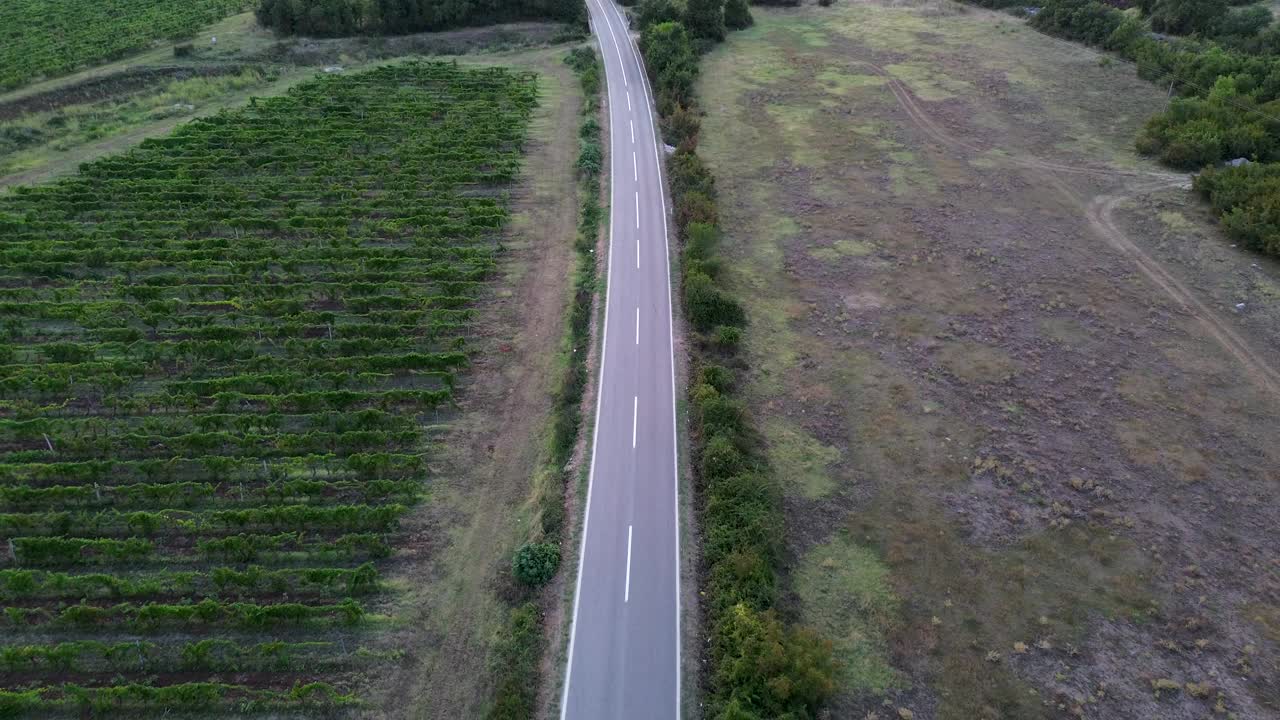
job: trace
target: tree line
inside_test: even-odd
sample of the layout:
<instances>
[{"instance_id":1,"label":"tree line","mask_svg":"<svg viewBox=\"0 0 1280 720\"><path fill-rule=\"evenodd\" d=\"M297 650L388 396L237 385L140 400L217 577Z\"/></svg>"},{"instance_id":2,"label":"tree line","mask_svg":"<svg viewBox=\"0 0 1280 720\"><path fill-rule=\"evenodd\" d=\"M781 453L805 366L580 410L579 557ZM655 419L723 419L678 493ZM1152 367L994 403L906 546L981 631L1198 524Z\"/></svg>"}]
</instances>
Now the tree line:
<instances>
[{"instance_id":1,"label":"tree line","mask_svg":"<svg viewBox=\"0 0 1280 720\"><path fill-rule=\"evenodd\" d=\"M571 23L585 23L585 3L581 0L259 0L256 12L258 23L281 34L330 37L358 34L400 34L438 31L462 27L514 21L549 20Z\"/></svg>"}]
</instances>

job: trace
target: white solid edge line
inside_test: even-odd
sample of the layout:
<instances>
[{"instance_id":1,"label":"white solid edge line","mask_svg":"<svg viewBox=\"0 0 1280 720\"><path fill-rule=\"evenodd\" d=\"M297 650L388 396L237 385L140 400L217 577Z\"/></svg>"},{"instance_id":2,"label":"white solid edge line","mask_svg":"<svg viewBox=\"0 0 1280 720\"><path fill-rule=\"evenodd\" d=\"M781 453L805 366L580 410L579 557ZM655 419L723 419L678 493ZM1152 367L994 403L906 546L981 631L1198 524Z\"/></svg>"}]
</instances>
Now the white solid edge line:
<instances>
[{"instance_id":1,"label":"white solid edge line","mask_svg":"<svg viewBox=\"0 0 1280 720\"><path fill-rule=\"evenodd\" d=\"M592 454L588 478L588 488L578 560L578 570L575 586L574 606L570 630L570 638L560 712L561 720L565 720L567 716L575 644L583 574L596 461L605 373L607 366L607 339L610 289L612 285L613 233L616 224L614 214L616 199L611 202L610 217L610 234L604 295L605 312L602 334L601 363L597 395L596 417L593 425ZM611 182L611 196L616 195L616 182ZM612 150L615 141L611 132L610 145ZM608 67L606 61L606 89ZM600 51L604 55L603 44Z\"/></svg>"},{"instance_id":2,"label":"white solid edge line","mask_svg":"<svg viewBox=\"0 0 1280 720\"><path fill-rule=\"evenodd\" d=\"M682 664L681 605L681 577L678 436L674 351L674 326L670 264L671 260L665 186L660 159L662 150L652 112L647 103L652 92L642 60L629 37L628 42L631 46L646 90L645 97L646 109L651 121L651 131L655 152L654 157L658 178L658 185L662 210L662 221L666 259L667 312L669 336L670 363L673 452L673 506L675 541L675 587L676 619L675 637L676 657L675 678L676 682L675 703L675 719L680 720L682 712L681 677Z\"/></svg>"},{"instance_id":3,"label":"white solid edge line","mask_svg":"<svg viewBox=\"0 0 1280 720\"><path fill-rule=\"evenodd\" d=\"M625 66L622 61L622 55L616 35L614 32L612 24L608 17L608 13L605 12L605 17L611 38L615 47L615 50L619 60L619 66L624 82L624 87L629 87ZM605 10L602 6L602 11Z\"/></svg>"},{"instance_id":4,"label":"white solid edge line","mask_svg":"<svg viewBox=\"0 0 1280 720\"><path fill-rule=\"evenodd\" d=\"M632 446L634 450L636 447L638 420L638 396L633 396L633 429Z\"/></svg>"},{"instance_id":5,"label":"white solid edge line","mask_svg":"<svg viewBox=\"0 0 1280 720\"><path fill-rule=\"evenodd\" d=\"M592 452L588 481L588 491L580 549L578 574L575 587L574 609L571 624L570 641L560 713L562 720L566 718L578 617L585 550L594 476L601 402L605 365L603 361L607 344L608 304L608 290L606 286L605 311L605 327L602 333L602 357ZM676 666L675 719L681 718L681 664L682 660L680 602L681 593L680 570L679 485L677 431L673 416L673 484L675 488L673 511L675 516L676 598ZM674 337L670 274L670 249L665 190L662 181L661 164L657 153L660 149L656 129L650 122L655 149L655 164L659 173L659 187L663 210L664 241L667 254L667 289L671 374L672 408L674 417L675 409ZM610 243L607 277L612 282L613 231L615 224L612 217L615 204L611 204ZM629 38L628 43L641 70L642 80L646 88L646 109L648 93L651 89L643 71L643 63ZM602 2L595 0L604 15L612 33L612 26ZM630 108L630 95L627 91L628 108ZM611 195L616 189L616 184L612 184ZM652 110L649 114L652 121Z\"/></svg>"},{"instance_id":6,"label":"white solid edge line","mask_svg":"<svg viewBox=\"0 0 1280 720\"><path fill-rule=\"evenodd\" d=\"M629 603L629 592L630 574L632 550L632 534L633 526L629 524L628 528L627 549L624 596L624 603Z\"/></svg>"},{"instance_id":7,"label":"white solid edge line","mask_svg":"<svg viewBox=\"0 0 1280 720\"><path fill-rule=\"evenodd\" d=\"M681 597L681 585L679 503L679 473L674 350L674 323L671 285L669 227L661 162L662 146L659 139L648 99L652 94L652 89L647 77L643 60L629 35L628 45L635 60L645 89L645 108L651 122L651 130L655 151L654 159L658 175L658 184L663 213L664 244L666 249L667 309L669 335L671 388L673 419L672 425L673 441L673 505L675 537L676 621L676 668L675 719L679 720L681 716L681 673L682 661L680 601ZM603 6L607 0L596 0ZM620 11L614 8L614 13L620 15Z\"/></svg>"}]
</instances>

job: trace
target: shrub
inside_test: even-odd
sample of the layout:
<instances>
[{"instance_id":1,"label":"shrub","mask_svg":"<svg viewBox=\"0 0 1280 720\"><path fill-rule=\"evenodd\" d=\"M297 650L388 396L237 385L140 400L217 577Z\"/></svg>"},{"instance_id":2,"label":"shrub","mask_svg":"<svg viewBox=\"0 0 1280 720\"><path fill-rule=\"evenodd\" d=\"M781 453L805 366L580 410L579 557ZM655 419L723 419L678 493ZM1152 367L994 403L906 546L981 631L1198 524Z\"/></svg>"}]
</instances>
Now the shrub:
<instances>
[{"instance_id":1,"label":"shrub","mask_svg":"<svg viewBox=\"0 0 1280 720\"><path fill-rule=\"evenodd\" d=\"M653 26L665 23L680 21L680 10L669 0L643 0L638 4L636 26L642 33L647 29Z\"/></svg>"},{"instance_id":2,"label":"shrub","mask_svg":"<svg viewBox=\"0 0 1280 720\"><path fill-rule=\"evenodd\" d=\"M538 587L550 580L555 574L558 568L560 560L560 550L557 544L549 543L527 543L519 548L515 554L513 561L513 571L516 578L521 582L531 587Z\"/></svg>"},{"instance_id":3,"label":"shrub","mask_svg":"<svg viewBox=\"0 0 1280 720\"><path fill-rule=\"evenodd\" d=\"M1205 33L1220 23L1228 9L1225 0L1158 0L1151 8L1149 17L1152 29L1158 32L1176 34Z\"/></svg>"},{"instance_id":4,"label":"shrub","mask_svg":"<svg viewBox=\"0 0 1280 720\"><path fill-rule=\"evenodd\" d=\"M807 718L834 690L834 666L831 644L804 627L787 629L772 611L758 612L743 604L732 608L713 628L712 652L718 659L713 672L713 687L716 692L718 717L782 717Z\"/></svg>"},{"instance_id":5,"label":"shrub","mask_svg":"<svg viewBox=\"0 0 1280 720\"><path fill-rule=\"evenodd\" d=\"M699 403L697 409L699 424L704 436L709 437L719 433L730 435L735 435L741 432L744 428L745 411L740 401L717 394L703 402Z\"/></svg>"},{"instance_id":6,"label":"shrub","mask_svg":"<svg viewBox=\"0 0 1280 720\"><path fill-rule=\"evenodd\" d=\"M702 450L701 465L701 478L705 482L734 475L745 469L745 458L731 439L723 435L717 435L707 440Z\"/></svg>"},{"instance_id":7,"label":"shrub","mask_svg":"<svg viewBox=\"0 0 1280 720\"><path fill-rule=\"evenodd\" d=\"M727 28L733 30L739 30L747 28L754 24L754 20L750 13L746 0L725 0L724 9L724 23Z\"/></svg>"},{"instance_id":8,"label":"shrub","mask_svg":"<svg viewBox=\"0 0 1280 720\"><path fill-rule=\"evenodd\" d=\"M667 164L669 180L673 196L678 198L692 192L697 192L713 200L716 196L715 181L714 176L695 152L686 148L673 153Z\"/></svg>"},{"instance_id":9,"label":"shrub","mask_svg":"<svg viewBox=\"0 0 1280 720\"><path fill-rule=\"evenodd\" d=\"M677 106L690 104L694 81L698 73L697 58L685 26L677 22L664 22L651 25L642 30L639 44L646 60L646 65L655 92L660 114L666 115Z\"/></svg>"},{"instance_id":10,"label":"shrub","mask_svg":"<svg viewBox=\"0 0 1280 720\"><path fill-rule=\"evenodd\" d=\"M719 617L736 605L742 604L757 610L767 609L775 604L778 592L778 579L776 569L771 562L753 548L742 548L728 552L711 567L707 583L708 606L706 610L710 617Z\"/></svg>"},{"instance_id":11,"label":"shrub","mask_svg":"<svg viewBox=\"0 0 1280 720\"><path fill-rule=\"evenodd\" d=\"M1275 136L1265 124L1272 108L1258 109L1251 97L1240 93L1236 79L1232 77L1218 78L1207 98L1176 98L1166 111L1149 119L1137 139L1137 148L1141 153L1158 156L1165 163L1178 168L1194 170L1221 160L1243 157L1261 161L1276 159L1280 155Z\"/></svg>"},{"instance_id":12,"label":"shrub","mask_svg":"<svg viewBox=\"0 0 1280 720\"><path fill-rule=\"evenodd\" d=\"M682 152L690 151L696 144L700 127L700 119L696 111L687 108L683 105L676 105L671 112L660 120L664 138L668 144L678 148ZM672 161L668 160L668 169Z\"/></svg>"},{"instance_id":13,"label":"shrub","mask_svg":"<svg viewBox=\"0 0 1280 720\"><path fill-rule=\"evenodd\" d=\"M584 178L594 178L599 174L602 168L602 150L599 141L594 139L582 139L577 167Z\"/></svg>"},{"instance_id":14,"label":"shrub","mask_svg":"<svg viewBox=\"0 0 1280 720\"><path fill-rule=\"evenodd\" d=\"M696 272L686 274L684 283L685 293L685 302L690 321L695 328L701 331L707 331L719 325L739 326L745 323L745 313L741 305L730 295L722 291L708 275Z\"/></svg>"},{"instance_id":15,"label":"shrub","mask_svg":"<svg viewBox=\"0 0 1280 720\"><path fill-rule=\"evenodd\" d=\"M740 328L731 326L722 326L715 327L713 341L717 348L726 353L735 353L740 346L742 338L742 332Z\"/></svg>"},{"instance_id":16,"label":"shrub","mask_svg":"<svg viewBox=\"0 0 1280 720\"><path fill-rule=\"evenodd\" d=\"M694 38L710 40L718 42L724 40L726 33L726 24L724 14L724 6L725 0L686 0L686 8L684 18L684 24Z\"/></svg>"},{"instance_id":17,"label":"shrub","mask_svg":"<svg viewBox=\"0 0 1280 720\"><path fill-rule=\"evenodd\" d=\"M1210 202L1214 210L1222 215L1222 224L1226 233L1251 249L1280 257L1280 165L1255 163L1239 167L1211 168L1201 173L1194 181L1194 188Z\"/></svg>"},{"instance_id":18,"label":"shrub","mask_svg":"<svg viewBox=\"0 0 1280 720\"><path fill-rule=\"evenodd\" d=\"M714 199L699 191L694 191L675 196L674 220L678 235L683 238L686 234L685 230L690 224L697 223L708 225L716 225L718 221L718 210Z\"/></svg>"},{"instance_id":19,"label":"shrub","mask_svg":"<svg viewBox=\"0 0 1280 720\"><path fill-rule=\"evenodd\" d=\"M710 364L706 364L701 367L698 374L700 382L709 386L721 393L727 393L732 389L734 380L733 373L730 369L720 365Z\"/></svg>"},{"instance_id":20,"label":"shrub","mask_svg":"<svg viewBox=\"0 0 1280 720\"><path fill-rule=\"evenodd\" d=\"M1095 45L1101 45L1109 39L1122 24L1124 17L1120 11L1100 4L1094 0L1048 0L1038 13L1030 21L1031 26L1045 33Z\"/></svg>"},{"instance_id":21,"label":"shrub","mask_svg":"<svg viewBox=\"0 0 1280 720\"><path fill-rule=\"evenodd\" d=\"M1260 6L1250 6L1244 8L1234 9L1224 15L1213 29L1213 34L1223 39L1238 42L1251 38L1259 34L1271 24L1274 18L1270 9Z\"/></svg>"}]
</instances>

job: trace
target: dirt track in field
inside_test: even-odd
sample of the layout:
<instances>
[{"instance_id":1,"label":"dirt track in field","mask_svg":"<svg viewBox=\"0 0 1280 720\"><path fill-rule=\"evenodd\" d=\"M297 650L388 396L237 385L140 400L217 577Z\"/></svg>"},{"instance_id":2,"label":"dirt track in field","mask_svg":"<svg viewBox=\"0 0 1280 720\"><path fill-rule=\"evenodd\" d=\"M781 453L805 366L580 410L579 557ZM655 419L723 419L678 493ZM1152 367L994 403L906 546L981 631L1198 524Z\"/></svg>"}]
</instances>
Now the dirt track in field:
<instances>
[{"instance_id":1,"label":"dirt track in field","mask_svg":"<svg viewBox=\"0 0 1280 720\"><path fill-rule=\"evenodd\" d=\"M706 110L701 147L717 174L726 234L727 272L749 307L748 390L787 494L792 613L828 633L846 663L832 717L895 716L899 707L919 718L1201 718L1224 710L1243 718L1270 717L1280 706L1272 681L1280 672L1280 579L1274 565L1280 393L1280 264L1235 248L1217 232L1183 176L1135 156L1132 138L1143 120L1166 102L1163 93L1081 47L1043 37L1011 18L938 0L868 0L822 9L756 10L757 24L709 56L699 90Z\"/></svg>"}]
</instances>

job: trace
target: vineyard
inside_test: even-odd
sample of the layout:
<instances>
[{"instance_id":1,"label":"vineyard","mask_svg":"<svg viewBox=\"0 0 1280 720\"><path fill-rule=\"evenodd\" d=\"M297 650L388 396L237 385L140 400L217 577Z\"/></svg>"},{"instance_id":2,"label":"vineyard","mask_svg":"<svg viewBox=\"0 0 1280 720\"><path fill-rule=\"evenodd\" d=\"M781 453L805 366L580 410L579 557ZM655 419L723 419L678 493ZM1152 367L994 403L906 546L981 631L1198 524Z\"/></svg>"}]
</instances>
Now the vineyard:
<instances>
[{"instance_id":1,"label":"vineyard","mask_svg":"<svg viewBox=\"0 0 1280 720\"><path fill-rule=\"evenodd\" d=\"M0 7L0 90L18 87L41 77L65 74L87 65L114 59L145 48L155 39L180 38L192 35L201 27L227 16L247 9L250 3L245 0L186 0L176 3L163 0L6 0Z\"/></svg>"},{"instance_id":2,"label":"vineyard","mask_svg":"<svg viewBox=\"0 0 1280 720\"><path fill-rule=\"evenodd\" d=\"M209 709L312 717L361 704L359 675L396 656L365 641L385 623L391 596L383 573L400 539L399 520L428 491L431 445L455 412L476 299L494 273L507 214L504 187L515 179L537 90L532 76L498 69L468 70L440 63L412 63L314 80L282 96L185 125L170 137L147 141L130 153L82 166L78 177L0 196L0 605L0 714Z\"/></svg>"}]
</instances>

